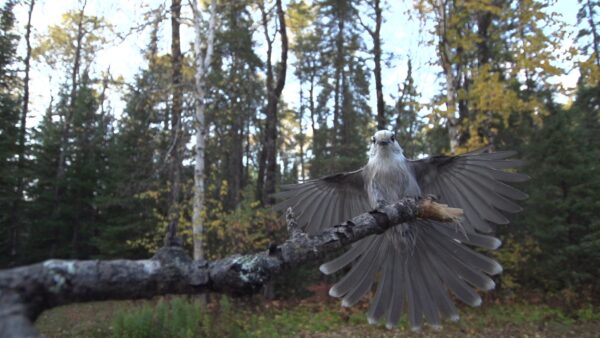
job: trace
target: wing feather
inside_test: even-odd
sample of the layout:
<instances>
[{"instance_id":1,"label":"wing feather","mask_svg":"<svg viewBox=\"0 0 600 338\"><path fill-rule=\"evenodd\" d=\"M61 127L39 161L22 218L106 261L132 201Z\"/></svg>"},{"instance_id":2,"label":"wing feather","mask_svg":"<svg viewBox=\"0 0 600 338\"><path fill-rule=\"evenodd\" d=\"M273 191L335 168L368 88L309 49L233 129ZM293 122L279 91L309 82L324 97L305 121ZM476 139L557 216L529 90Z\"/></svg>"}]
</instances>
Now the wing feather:
<instances>
[{"instance_id":1,"label":"wing feather","mask_svg":"<svg viewBox=\"0 0 600 338\"><path fill-rule=\"evenodd\" d=\"M523 209L513 201L526 199L528 195L503 182L522 182L528 179L527 175L506 171L523 165L523 161L511 159L516 153L512 151L487 152L489 148L486 148L458 156L437 156L409 162L423 194L439 196L442 202L464 210L465 217L464 228L468 233L483 232L492 232L492 224L507 224L509 221L504 213L516 213Z\"/></svg>"},{"instance_id":2,"label":"wing feather","mask_svg":"<svg viewBox=\"0 0 600 338\"><path fill-rule=\"evenodd\" d=\"M281 191L272 196L282 200L274 206L274 210L284 210L292 206L297 216L298 223L308 234L316 234L324 228L338 224L370 209L370 205L367 196L362 175L362 169L352 172L342 173L311 180L298 184L283 185Z\"/></svg>"}]
</instances>

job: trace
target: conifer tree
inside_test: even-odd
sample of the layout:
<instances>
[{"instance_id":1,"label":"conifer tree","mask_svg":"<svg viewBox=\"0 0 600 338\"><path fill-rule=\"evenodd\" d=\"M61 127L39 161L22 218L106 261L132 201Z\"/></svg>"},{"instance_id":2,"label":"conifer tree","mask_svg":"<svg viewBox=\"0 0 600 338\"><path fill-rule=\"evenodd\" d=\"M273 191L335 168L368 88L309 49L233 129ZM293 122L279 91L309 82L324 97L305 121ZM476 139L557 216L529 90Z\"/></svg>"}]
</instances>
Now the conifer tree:
<instances>
[{"instance_id":1,"label":"conifer tree","mask_svg":"<svg viewBox=\"0 0 600 338\"><path fill-rule=\"evenodd\" d=\"M8 1L0 11L0 267L15 259L18 231L14 216L15 212L13 209L16 202L24 198L18 195L17 180L19 176L17 158L19 151L19 133L18 124L20 113L18 85L20 85L16 66L17 57L16 51L19 38L14 29L15 19L13 11L16 2Z\"/></svg>"},{"instance_id":2,"label":"conifer tree","mask_svg":"<svg viewBox=\"0 0 600 338\"><path fill-rule=\"evenodd\" d=\"M369 78L365 60L359 53L364 47L360 26L357 19L359 2L350 0L342 1L323 0L317 3L318 15L317 31L321 38L318 45L320 50L318 83L319 87L316 109L319 113L318 119L319 131L314 137L314 157L311 161L311 176L316 177L340 171L357 169L366 161L366 146L365 141L372 130L369 126L371 119L371 110L368 103L369 95Z\"/></svg>"},{"instance_id":3,"label":"conifer tree","mask_svg":"<svg viewBox=\"0 0 600 338\"><path fill-rule=\"evenodd\" d=\"M398 97L393 111L395 119L393 124L396 132L396 138L404 151L404 155L408 158L413 158L420 153L425 152L425 145L419 134L420 134L423 127L423 123L419 115L419 95L413 78L412 69L412 63L410 59L407 62L407 75L402 85L398 89Z\"/></svg>"},{"instance_id":4,"label":"conifer tree","mask_svg":"<svg viewBox=\"0 0 600 338\"><path fill-rule=\"evenodd\" d=\"M598 104L598 96L584 89L579 91L575 104L567 110L556 107L550 108L550 115L544 119L543 128L535 134L529 147L528 156L529 170L532 180L529 191L530 197L527 203L527 216L523 222L538 241L540 249L530 277L545 287L555 290L567 288L578 288L584 285L591 285L596 296L600 291L596 282L600 276L600 258L598 254L600 247L600 222L597 217L600 197L600 169L597 164L600 160L598 128L600 122L597 109L592 108Z\"/></svg>"}]
</instances>

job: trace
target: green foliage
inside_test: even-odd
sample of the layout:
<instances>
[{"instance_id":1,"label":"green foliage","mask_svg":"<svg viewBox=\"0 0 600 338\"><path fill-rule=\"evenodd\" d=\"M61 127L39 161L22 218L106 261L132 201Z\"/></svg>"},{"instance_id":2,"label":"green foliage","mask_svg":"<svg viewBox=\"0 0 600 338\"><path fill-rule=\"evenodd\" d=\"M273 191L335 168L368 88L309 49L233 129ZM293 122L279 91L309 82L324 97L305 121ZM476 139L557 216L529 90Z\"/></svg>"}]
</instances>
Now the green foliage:
<instances>
[{"instance_id":1,"label":"green foliage","mask_svg":"<svg viewBox=\"0 0 600 338\"><path fill-rule=\"evenodd\" d=\"M533 323L552 322L570 326L575 323L575 318L567 314L563 309L552 307L545 305L515 304L510 305L498 305L486 308L487 314L481 317L488 316L498 323L503 323L513 325L521 325L527 323ZM598 315L596 314L590 314L590 316ZM592 309L590 313L594 313Z\"/></svg>"},{"instance_id":2,"label":"green foliage","mask_svg":"<svg viewBox=\"0 0 600 338\"><path fill-rule=\"evenodd\" d=\"M111 337L116 338L120 337L135 338L149 338L156 337L158 338L185 337L189 338L201 336L214 336L205 331L206 319L207 314L203 313L201 305L197 303L188 302L181 298L176 298L169 302L161 301L154 307L143 307L134 312L129 311L119 313L113 323L113 331Z\"/></svg>"},{"instance_id":3,"label":"green foliage","mask_svg":"<svg viewBox=\"0 0 600 338\"><path fill-rule=\"evenodd\" d=\"M396 138L404 151L404 155L408 158L415 158L420 154L427 153L427 147L423 132L424 124L423 120L419 115L420 106L419 101L419 95L413 78L412 69L412 63L410 59L407 62L407 75L402 85L398 89L398 97L391 117L395 123L391 123L396 131Z\"/></svg>"},{"instance_id":4,"label":"green foliage","mask_svg":"<svg viewBox=\"0 0 600 338\"><path fill-rule=\"evenodd\" d=\"M600 222L595 215L600 205L600 170L597 164L600 159L598 127L599 123L597 105L598 96L581 91L576 103L568 110L553 108L551 114L544 121L544 126L535 134L529 149L528 156L533 184L529 188L530 196L527 205L528 212L525 222L539 243L541 251L536 258L536 264L532 266L535 280L549 289L579 288L585 285L591 285L596 293L600 292L596 282L600 276Z\"/></svg>"},{"instance_id":5,"label":"green foliage","mask_svg":"<svg viewBox=\"0 0 600 338\"><path fill-rule=\"evenodd\" d=\"M503 336L507 334L522 336L572 336L589 335L597 327L600 314L598 307L588 304L569 310L544 304L529 304L524 302L491 304L487 302L480 308L461 307L461 320L456 323L445 322L441 332L425 327L424 332L412 333L406 328L406 316L401 317L400 328L393 330L386 329L384 325L368 325L364 316L364 309L342 309L334 302L310 302L290 303L274 302L258 304L221 297L203 307L194 300L179 296L156 301L122 302L106 302L90 304L78 304L54 309L44 314L36 324L41 333L53 337L190 337L191 332L197 337L279 337L329 335L376 337L394 335L417 337L427 334L446 337L454 337L466 334L474 336Z\"/></svg>"},{"instance_id":6,"label":"green foliage","mask_svg":"<svg viewBox=\"0 0 600 338\"><path fill-rule=\"evenodd\" d=\"M323 308L317 319L315 315L315 309L309 306L301 306L291 311L282 311L276 308L258 312L239 309L242 304L234 304L226 297L221 297L217 305L209 309L197 302L178 297L169 301L161 300L155 305L142 307L135 310L118 313L113 322L113 331L111 337L115 338L122 337L134 338L139 337L163 337L167 338L184 337L273 337L290 336L302 331L315 332L326 332L343 324L342 314L327 308Z\"/></svg>"},{"instance_id":7,"label":"green foliage","mask_svg":"<svg viewBox=\"0 0 600 338\"><path fill-rule=\"evenodd\" d=\"M81 60L82 64L91 64L97 52L102 46L108 42L104 34L106 30L110 30L111 26L102 17L84 15L79 11L69 11L63 14L60 25L53 25L48 28L48 33L32 51L32 56L36 59L42 59L48 64L53 67L64 66L66 72L70 72L72 63L78 53ZM79 51L77 48L79 39L80 40Z\"/></svg>"},{"instance_id":8,"label":"green foliage","mask_svg":"<svg viewBox=\"0 0 600 338\"><path fill-rule=\"evenodd\" d=\"M205 187L214 185L215 189L205 192L208 199L224 198L224 209L233 211L241 201L242 191L252 183L255 166L249 163L254 161L259 148L260 132L263 105L265 101L264 81L259 74L260 68L264 67L256 51L254 26L259 24L251 14L251 1L226 1L218 3L217 10L220 24L216 34L213 61L207 80L211 89L208 93L206 115L206 122L211 130L207 139L205 155L206 173ZM222 182L228 182L225 196L220 196Z\"/></svg>"},{"instance_id":9,"label":"green foliage","mask_svg":"<svg viewBox=\"0 0 600 338\"><path fill-rule=\"evenodd\" d=\"M16 72L16 50L19 38L14 29L15 19L13 11L16 2L8 1L0 10L0 266L6 264L11 257L12 237L11 227L16 226L15 221L15 202L23 198L16 193L17 181L19 175L17 161L19 132L18 127L20 102L17 89L19 85L19 79Z\"/></svg>"},{"instance_id":10,"label":"green foliage","mask_svg":"<svg viewBox=\"0 0 600 338\"><path fill-rule=\"evenodd\" d=\"M598 162L600 158L599 69L594 32L597 22L596 0L580 0L578 13L581 80L573 103L559 108L550 99L562 91L548 79L561 73L561 60L572 55L576 47L559 56L560 42L566 41L565 30L544 1L446 1L449 65L456 82L456 108L444 108L449 99L443 90L429 103L420 102L419 89L430 84L414 83L411 65L393 106L387 107L389 124L394 126L408 157L449 152L448 121L451 112L459 119L460 152L490 143L497 148L517 149L527 159L532 180L527 189L531 196L523 213L513 219L520 227L500 227L505 245L496 255L506 269L499 285L515 295L528 287L568 295L593 291L598 296L600 226L595 213L600 207ZM21 84L12 11L15 2L9 0L0 14L0 267L9 264L11 227L16 213L23 220L22 235L24 246L17 263L27 263L52 257L93 258L145 258L161 244L167 223L169 150L171 145L171 55L159 53L160 22L155 20L149 46L143 51L147 62L131 82L123 86L94 74L96 52L109 41L110 24L103 18L71 11L35 43L34 57L59 71L62 84L29 141L27 155L33 163L23 196L17 196L15 186L18 176L16 162ZM285 3L294 63L289 69L300 81L298 108L281 101L278 116L278 184L357 168L366 162L367 141L375 126L370 106L369 61L364 41L365 33L357 18L364 1L299 1ZM265 104L263 53L256 4L252 1L218 1L219 22L211 72L207 75L206 122L206 172L205 253L210 260L231 254L260 251L288 237L279 217L269 210L256 207L254 191ZM192 127L192 59L184 58L182 137L187 146L183 153L180 231L190 248L193 151L189 146ZM252 325L264 335L291 334L311 320L303 307L296 313L287 313L274 319L256 317L237 326L243 331ZM315 267L305 267L278 281L278 295L305 295L301 287L321 277ZM142 331L159 318L172 318L170 304L125 323ZM105 86L122 91L123 111L113 111L102 103ZM437 27L442 27L432 8L439 1L416 1L418 9ZM315 322L315 331L336 326L337 318L327 323ZM76 67L77 39L81 39L81 64ZM58 173L60 154L64 154L64 175ZM592 319L596 310L584 310L580 316ZM14 209L15 201L25 198L22 209ZM425 122L422 107L431 113Z\"/></svg>"},{"instance_id":11,"label":"green foliage","mask_svg":"<svg viewBox=\"0 0 600 338\"><path fill-rule=\"evenodd\" d=\"M280 219L272 210L261 208L257 202L247 198L243 199L239 206L233 210L225 209L223 200L228 190L228 185L226 181L221 183L220 198L206 200L210 212L205 222L205 246L207 259L216 259L237 253L247 253L265 250L270 243L274 243L286 237L288 232L281 225ZM244 195L251 194L251 187L247 187ZM211 190L217 187L209 186L208 192L212 195Z\"/></svg>"},{"instance_id":12,"label":"green foliage","mask_svg":"<svg viewBox=\"0 0 600 338\"><path fill-rule=\"evenodd\" d=\"M35 261L48 256L48 249L53 257L90 257L98 252L92 241L102 218L97 209L97 198L102 192L107 171L106 157L112 116L99 113L99 94L92 88L91 80L87 73L83 73L74 105L72 118L73 127L67 130L63 120L55 121L54 117L55 111L60 116L64 116L70 108L68 104L67 94L62 91L60 100L56 106L50 107L40 127L33 131L36 142L34 149L34 174L37 182L31 187L30 196L37 201L32 207L32 218L30 247L28 261ZM57 174L62 141L65 133L68 133L69 144L62 146L65 153L65 173L61 179Z\"/></svg>"},{"instance_id":13,"label":"green foliage","mask_svg":"<svg viewBox=\"0 0 600 338\"><path fill-rule=\"evenodd\" d=\"M447 82L452 78L452 83L446 83L446 90L452 88L455 95L450 99L446 94L437 96L431 103L432 113L430 120L436 123L452 118L457 119L459 132L457 153L476 149L488 144L493 144L501 148L508 145L503 142L510 137L504 136L519 125L533 125L540 122L540 117L545 113L545 102L533 94L548 91L557 92L559 88L550 81L550 77L565 74L559 64L574 53L574 48L566 53L557 53L566 34L564 24L557 20L558 14L548 10L548 3L536 0L518 1L458 1L441 3L429 0L415 1L415 7L425 21L430 20L436 28L436 35L431 42L438 44L438 64L443 68ZM525 141L521 139L511 145Z\"/></svg>"},{"instance_id":14,"label":"green foliage","mask_svg":"<svg viewBox=\"0 0 600 338\"><path fill-rule=\"evenodd\" d=\"M106 187L98 199L98 205L104 217L104 223L94 240L102 257L123 257L140 258L148 255L150 244L141 245L141 241L161 230L160 237L164 235L164 228L157 227L161 218L166 212L166 208L160 208L160 204L166 204L167 189L161 188L161 179L157 174L162 166L157 158L157 149L164 148L164 137L161 126L166 117L166 112L160 108L161 98L167 91L165 83L169 83L167 77L170 70L164 59L150 56L148 69L142 70L136 78L135 89L127 93L124 98L126 103L123 115L117 124L118 132L110 141L107 157L107 164L110 169L105 176Z\"/></svg>"},{"instance_id":15,"label":"green foliage","mask_svg":"<svg viewBox=\"0 0 600 338\"><path fill-rule=\"evenodd\" d=\"M600 2L597 0L577 0L580 6L577 13L577 22L580 28L577 35L577 39L580 44L580 50L583 55L588 57L588 61L584 61L584 67L590 69L589 65L595 65L596 67L600 67L600 29L598 19L598 8L600 8ZM596 69L595 81L590 83L595 84L599 79Z\"/></svg>"},{"instance_id":16,"label":"green foliage","mask_svg":"<svg viewBox=\"0 0 600 338\"><path fill-rule=\"evenodd\" d=\"M360 53L364 45L360 34L361 30L356 16L358 12L358 1L334 1L324 0L316 3L316 27L305 35L309 48L306 54L302 54L309 62L310 68L302 70L303 78L308 78L311 88L316 87L318 92L309 94L309 107L313 129L313 144L312 151L314 155L310 162L310 177L317 177L341 171L355 170L366 162L367 139L373 131L371 117L371 110L368 103L369 93L369 77L365 60ZM315 51L318 51L315 59Z\"/></svg>"},{"instance_id":17,"label":"green foliage","mask_svg":"<svg viewBox=\"0 0 600 338\"><path fill-rule=\"evenodd\" d=\"M535 264L535 259L540 253L539 245L534 238L522 232L516 235L510 233L502 238L503 243L501 250L494 251L493 254L499 262L503 268L502 278L499 280L502 291L508 291L511 293L522 291L523 285L528 283L529 278L531 278L530 271L530 267Z\"/></svg>"}]
</instances>

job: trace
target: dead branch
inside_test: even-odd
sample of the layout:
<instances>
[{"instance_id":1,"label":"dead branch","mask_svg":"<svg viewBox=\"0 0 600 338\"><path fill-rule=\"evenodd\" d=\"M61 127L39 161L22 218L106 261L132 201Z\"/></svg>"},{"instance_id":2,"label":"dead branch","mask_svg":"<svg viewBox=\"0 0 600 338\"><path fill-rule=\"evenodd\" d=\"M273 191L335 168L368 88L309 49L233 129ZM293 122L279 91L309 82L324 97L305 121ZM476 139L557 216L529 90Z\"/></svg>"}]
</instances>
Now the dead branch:
<instances>
[{"instance_id":1,"label":"dead branch","mask_svg":"<svg viewBox=\"0 0 600 338\"><path fill-rule=\"evenodd\" d=\"M316 236L310 236L298 230L292 211L288 210L287 219L290 238L282 244L270 246L268 250L254 254L242 255L237 254L215 261L193 260L181 247L171 246L161 248L153 258L145 260L51 260L27 266L0 271L0 337L39 337L32 324L43 311L61 305L80 302L127 299L143 299L168 294L196 294L206 292L224 293L239 296L257 293L273 276L307 262L321 259L324 255L370 235L382 233L393 225L421 218L450 221L454 219L456 212L427 198L421 199L406 198L397 202L358 216L349 221L326 229Z\"/></svg>"}]
</instances>

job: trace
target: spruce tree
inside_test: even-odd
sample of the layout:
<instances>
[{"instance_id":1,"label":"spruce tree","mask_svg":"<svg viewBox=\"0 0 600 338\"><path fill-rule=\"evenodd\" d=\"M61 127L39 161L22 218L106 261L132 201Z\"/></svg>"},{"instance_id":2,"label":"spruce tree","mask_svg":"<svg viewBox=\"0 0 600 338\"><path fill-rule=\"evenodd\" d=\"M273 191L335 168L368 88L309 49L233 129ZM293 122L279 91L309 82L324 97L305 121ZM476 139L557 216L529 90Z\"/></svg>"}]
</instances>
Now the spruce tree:
<instances>
[{"instance_id":1,"label":"spruce tree","mask_svg":"<svg viewBox=\"0 0 600 338\"><path fill-rule=\"evenodd\" d=\"M351 0L339 1L322 0L317 3L317 33L320 38L318 45L321 52L318 63L320 67L318 78L319 91L316 102L317 119L319 132L314 134L314 157L311 161L310 177L316 177L337 172L357 169L366 162L367 154L366 141L374 130L369 123L372 119L369 103L369 77L365 59L360 55L364 48L364 42L361 35L362 29L357 20L359 2Z\"/></svg>"},{"instance_id":2,"label":"spruce tree","mask_svg":"<svg viewBox=\"0 0 600 338\"><path fill-rule=\"evenodd\" d=\"M527 213L524 222L537 240L541 250L532 268L532 278L546 287L556 290L567 288L578 288L584 285L591 285L597 294L600 290L597 286L597 281L600 276L600 221L597 217L597 211L600 206L600 168L598 164L600 160L598 128L599 120L597 105L599 97L585 90L580 90L575 104L569 109L562 109L554 105L549 108L550 115L545 118L543 126L533 137L528 153L529 172L532 178L529 189L530 197L526 206Z\"/></svg>"},{"instance_id":3,"label":"spruce tree","mask_svg":"<svg viewBox=\"0 0 600 338\"><path fill-rule=\"evenodd\" d=\"M57 105L49 108L41 124L34 132L35 147L34 152L35 159L33 169L35 180L31 193L33 203L29 245L30 260L36 261L48 257L89 258L99 254L93 241L102 222L102 217L98 208L98 199L106 185L104 181L107 176L107 148L110 142L110 128L112 116L99 113L99 94L93 87L88 72L82 74L74 105L73 124L69 137L69 153L65 160L65 177L56 183L56 171L62 140L63 126L60 121L56 121L54 117L62 111L70 108L67 90L62 90ZM60 189L62 196L58 204L56 199L57 189Z\"/></svg>"},{"instance_id":4,"label":"spruce tree","mask_svg":"<svg viewBox=\"0 0 600 338\"><path fill-rule=\"evenodd\" d=\"M9 262L15 260L14 251L17 233L14 215L21 210L13 210L16 201L23 198L17 194L17 157L19 149L18 144L19 132L18 125L20 109L18 88L19 84L19 79L16 73L16 63L17 59L16 50L19 38L14 30L15 18L13 12L15 1L8 1L0 11L0 266L4 266Z\"/></svg>"},{"instance_id":5,"label":"spruce tree","mask_svg":"<svg viewBox=\"0 0 600 338\"><path fill-rule=\"evenodd\" d=\"M161 147L161 136L163 113L158 107L161 102L162 94L165 89L162 83L168 83L166 64L150 57L149 67L138 74L131 89L124 97L126 104L122 117L117 123L117 132L110 141L107 160L109 169L105 177L105 187L98 199L99 207L103 222L94 241L102 257L117 257L138 258L147 256L148 238L159 238L163 234L151 235L159 231L165 231L160 225L161 215L165 215L167 207L159 208L159 204L166 205L167 195L163 189L165 180L159 173L160 169L165 167L161 163L162 156L156 156Z\"/></svg>"}]
</instances>

